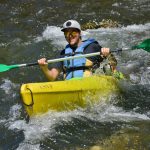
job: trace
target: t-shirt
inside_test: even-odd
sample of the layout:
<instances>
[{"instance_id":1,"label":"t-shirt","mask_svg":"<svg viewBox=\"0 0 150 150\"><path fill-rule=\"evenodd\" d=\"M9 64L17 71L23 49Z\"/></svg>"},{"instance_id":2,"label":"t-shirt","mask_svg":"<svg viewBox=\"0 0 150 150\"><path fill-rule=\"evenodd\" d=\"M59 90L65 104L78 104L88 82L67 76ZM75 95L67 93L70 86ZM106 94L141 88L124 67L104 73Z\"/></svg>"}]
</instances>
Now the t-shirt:
<instances>
[{"instance_id":1,"label":"t-shirt","mask_svg":"<svg viewBox=\"0 0 150 150\"><path fill-rule=\"evenodd\" d=\"M102 48L99 44L98 42L95 42L90 44L84 49L83 53L86 54L91 53L100 52L101 48ZM99 56L101 55L96 55L98 56L93 56L86 58L93 62L93 68L95 69L99 67L101 61L102 63L103 59L103 58ZM61 70L59 71L63 71L63 62L58 62L54 64L53 65L52 67ZM60 56L57 58L63 58L65 53L65 49L60 52ZM73 51L75 51L77 47L72 47Z\"/></svg>"}]
</instances>

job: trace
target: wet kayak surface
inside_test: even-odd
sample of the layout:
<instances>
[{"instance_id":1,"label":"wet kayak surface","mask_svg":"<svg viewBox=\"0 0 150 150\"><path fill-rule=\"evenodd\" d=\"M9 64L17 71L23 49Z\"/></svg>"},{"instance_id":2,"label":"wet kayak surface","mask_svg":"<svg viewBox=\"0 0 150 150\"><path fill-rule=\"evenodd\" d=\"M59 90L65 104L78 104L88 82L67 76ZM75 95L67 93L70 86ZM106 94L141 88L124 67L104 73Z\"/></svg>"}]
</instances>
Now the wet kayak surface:
<instances>
[{"instance_id":1,"label":"wet kayak surface","mask_svg":"<svg viewBox=\"0 0 150 150\"><path fill-rule=\"evenodd\" d=\"M150 142L150 53L140 49L138 50L124 51L120 54L115 54L118 61L118 70L122 71L128 79L126 82L121 82L120 85L123 88L119 96L110 95L110 104L105 102L84 109L80 108L72 111L54 112L49 111L41 116L36 116L28 119L20 97L20 87L23 83L38 82L42 82L47 81L38 66L11 70L0 74L0 149L15 149L22 150L29 149L38 150L42 149L59 150L63 150L102 149L106 149L111 150L112 148L117 149L150 149L149 140ZM110 28L88 29L82 32L82 36L83 40L90 37L94 38L104 47L109 47L113 49L120 47L131 47L150 37L150 20L148 15L150 12L149 7L150 5L149 0L119 1L99 1L95 0L91 2L84 1L66 0L62 1L58 0L40 1L39 0L25 1L13 0L15 1L0 1L0 47L1 51L0 58L0 64L18 64L36 62L38 58L45 57L49 59L56 58L59 53L67 44L63 34L60 30L63 22L69 19L75 19L83 24L91 20L100 21L103 19L111 19L117 21L122 26L114 28Z\"/></svg>"}]
</instances>

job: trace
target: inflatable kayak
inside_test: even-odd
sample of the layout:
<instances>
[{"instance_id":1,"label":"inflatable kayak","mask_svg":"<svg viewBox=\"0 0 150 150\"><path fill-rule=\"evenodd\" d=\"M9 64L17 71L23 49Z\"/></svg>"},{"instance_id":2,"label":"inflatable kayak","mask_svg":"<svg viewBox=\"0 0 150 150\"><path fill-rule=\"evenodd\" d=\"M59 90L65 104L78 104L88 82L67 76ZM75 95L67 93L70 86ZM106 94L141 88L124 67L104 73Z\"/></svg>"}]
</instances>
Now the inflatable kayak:
<instances>
[{"instance_id":1,"label":"inflatable kayak","mask_svg":"<svg viewBox=\"0 0 150 150\"><path fill-rule=\"evenodd\" d=\"M22 84L20 93L21 91L22 100L26 110L29 115L30 116L35 115L46 112L49 110L59 111L68 110L72 110L78 107L85 107L90 104L95 103L100 101L100 97L105 96L106 96L111 93L117 92L119 91L118 80L111 76L99 75L101 76L94 76L90 77L73 79L64 81L47 82L39 83L34 83Z\"/></svg>"}]
</instances>

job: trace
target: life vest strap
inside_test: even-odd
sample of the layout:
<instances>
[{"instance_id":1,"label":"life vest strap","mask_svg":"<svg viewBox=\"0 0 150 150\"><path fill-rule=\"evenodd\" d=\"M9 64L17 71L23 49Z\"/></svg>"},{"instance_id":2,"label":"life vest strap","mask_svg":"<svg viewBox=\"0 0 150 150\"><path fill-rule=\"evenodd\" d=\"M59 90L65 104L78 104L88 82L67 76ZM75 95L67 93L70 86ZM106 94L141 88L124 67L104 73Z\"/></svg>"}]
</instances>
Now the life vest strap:
<instances>
[{"instance_id":1,"label":"life vest strap","mask_svg":"<svg viewBox=\"0 0 150 150\"><path fill-rule=\"evenodd\" d=\"M93 67L91 66L80 66L76 67L71 67L66 69L65 72L67 72L69 75L69 73L74 71L81 70L86 71L84 70L89 70Z\"/></svg>"}]
</instances>

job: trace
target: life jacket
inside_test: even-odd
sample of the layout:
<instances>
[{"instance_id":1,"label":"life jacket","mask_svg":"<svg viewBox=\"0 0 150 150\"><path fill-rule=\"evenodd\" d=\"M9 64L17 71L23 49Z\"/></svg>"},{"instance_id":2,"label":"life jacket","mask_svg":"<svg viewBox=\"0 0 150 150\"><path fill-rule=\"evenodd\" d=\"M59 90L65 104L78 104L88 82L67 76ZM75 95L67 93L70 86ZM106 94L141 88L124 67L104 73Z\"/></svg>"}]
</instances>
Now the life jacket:
<instances>
[{"instance_id":1,"label":"life jacket","mask_svg":"<svg viewBox=\"0 0 150 150\"><path fill-rule=\"evenodd\" d=\"M77 58L79 59L66 60L62 63L64 64L65 78L66 80L76 77L81 77L85 76L84 73L85 75L85 70L89 70L92 66L87 65L89 60L85 58ZM67 47L66 45L65 52L65 57L74 56L82 55L85 48L92 43L97 42L93 39L89 39L85 41L83 41L83 42L75 51L75 53L73 50L68 43Z\"/></svg>"}]
</instances>

